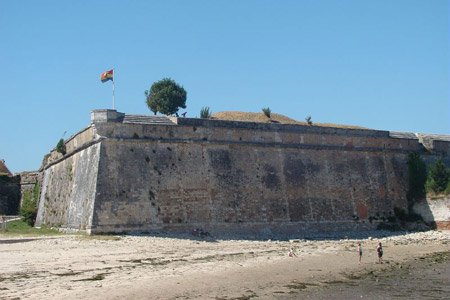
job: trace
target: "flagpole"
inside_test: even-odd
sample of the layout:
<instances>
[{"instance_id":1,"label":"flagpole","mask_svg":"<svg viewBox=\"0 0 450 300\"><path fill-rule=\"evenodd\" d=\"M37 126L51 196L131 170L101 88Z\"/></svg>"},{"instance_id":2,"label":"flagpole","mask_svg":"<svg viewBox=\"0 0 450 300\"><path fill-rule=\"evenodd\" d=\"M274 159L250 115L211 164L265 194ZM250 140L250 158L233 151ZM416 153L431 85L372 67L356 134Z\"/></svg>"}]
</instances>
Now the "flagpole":
<instances>
[{"instance_id":1,"label":"flagpole","mask_svg":"<svg viewBox=\"0 0 450 300\"><path fill-rule=\"evenodd\" d=\"M113 68L113 73L112 88L113 103L112 108L115 109L115 73Z\"/></svg>"}]
</instances>

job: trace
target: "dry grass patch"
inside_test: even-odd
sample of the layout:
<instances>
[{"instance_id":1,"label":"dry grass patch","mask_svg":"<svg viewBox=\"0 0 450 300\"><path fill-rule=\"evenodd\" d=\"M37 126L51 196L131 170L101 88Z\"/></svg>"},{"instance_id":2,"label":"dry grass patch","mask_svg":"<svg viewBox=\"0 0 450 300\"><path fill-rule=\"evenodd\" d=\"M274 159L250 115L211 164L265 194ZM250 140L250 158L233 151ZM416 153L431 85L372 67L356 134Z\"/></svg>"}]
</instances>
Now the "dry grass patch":
<instances>
[{"instance_id":1,"label":"dry grass patch","mask_svg":"<svg viewBox=\"0 0 450 300\"><path fill-rule=\"evenodd\" d=\"M222 112L212 113L212 119L234 121L250 122L265 123L270 123L289 124L309 126L307 122L299 121L280 114L272 113L269 119L263 112L257 113L251 112L229 111ZM339 128L354 129L368 129L363 127L358 126L337 124L327 123L318 123L314 122L312 126L327 127Z\"/></svg>"}]
</instances>

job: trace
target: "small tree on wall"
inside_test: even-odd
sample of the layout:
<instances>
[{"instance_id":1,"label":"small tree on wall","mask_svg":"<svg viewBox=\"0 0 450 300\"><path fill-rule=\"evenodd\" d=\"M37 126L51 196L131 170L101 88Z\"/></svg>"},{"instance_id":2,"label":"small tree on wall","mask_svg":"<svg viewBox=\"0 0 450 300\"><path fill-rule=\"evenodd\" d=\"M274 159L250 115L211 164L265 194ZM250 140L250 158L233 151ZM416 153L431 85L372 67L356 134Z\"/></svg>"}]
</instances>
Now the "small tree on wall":
<instances>
[{"instance_id":1,"label":"small tree on wall","mask_svg":"<svg viewBox=\"0 0 450 300\"><path fill-rule=\"evenodd\" d=\"M449 171L444 164L442 160L438 160L435 164L430 167L427 182L426 184L427 190L436 193L441 193L445 191L448 185L450 178L450 173Z\"/></svg>"},{"instance_id":2,"label":"small tree on wall","mask_svg":"<svg viewBox=\"0 0 450 300\"><path fill-rule=\"evenodd\" d=\"M151 88L145 92L146 98L146 102L149 109L156 115L157 112L167 115L171 115L177 113L180 108L186 108L186 101L187 93L184 88L173 80L169 78L165 78L152 84Z\"/></svg>"},{"instance_id":3,"label":"small tree on wall","mask_svg":"<svg viewBox=\"0 0 450 300\"><path fill-rule=\"evenodd\" d=\"M265 116L269 118L271 118L271 111L269 107L265 107L267 108L262 108L262 110Z\"/></svg>"},{"instance_id":4,"label":"small tree on wall","mask_svg":"<svg viewBox=\"0 0 450 300\"><path fill-rule=\"evenodd\" d=\"M32 191L25 191L23 197L23 201L22 205L20 209L20 214L25 222L29 224L30 226L34 226L37 214L37 207L39 199L40 192L40 188L39 183L35 183L35 184Z\"/></svg>"},{"instance_id":5,"label":"small tree on wall","mask_svg":"<svg viewBox=\"0 0 450 300\"><path fill-rule=\"evenodd\" d=\"M64 141L65 140L61 138L58 142L56 147L56 151L64 155L66 154L66 149Z\"/></svg>"}]
</instances>

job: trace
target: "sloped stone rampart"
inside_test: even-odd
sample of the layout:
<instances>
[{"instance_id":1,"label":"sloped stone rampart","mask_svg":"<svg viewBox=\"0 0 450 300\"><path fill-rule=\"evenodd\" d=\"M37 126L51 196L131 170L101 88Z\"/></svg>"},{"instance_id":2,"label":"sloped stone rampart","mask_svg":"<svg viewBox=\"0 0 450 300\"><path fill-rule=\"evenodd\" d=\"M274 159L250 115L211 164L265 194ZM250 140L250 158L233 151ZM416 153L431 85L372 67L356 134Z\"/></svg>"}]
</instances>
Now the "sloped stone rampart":
<instances>
[{"instance_id":1,"label":"sloped stone rampart","mask_svg":"<svg viewBox=\"0 0 450 300\"><path fill-rule=\"evenodd\" d=\"M119 140L109 139L102 142L101 159L99 169L96 204L93 222L96 231L147 231L165 229L184 229L194 226L205 226L219 230L241 230L245 228L256 231L265 229L297 231L306 228L311 229L313 224L319 228L353 228L364 222L369 224L369 219L382 219L391 215L394 206L405 207L404 184L406 172L405 166L406 154L381 153L354 151L304 149L238 144L227 145L222 143L206 142L191 143L175 141Z\"/></svg>"},{"instance_id":2,"label":"sloped stone rampart","mask_svg":"<svg viewBox=\"0 0 450 300\"><path fill-rule=\"evenodd\" d=\"M414 205L414 211L422 216L425 222L429 223L435 227L439 230L450 230L450 195L445 196L437 197L433 198L429 197L425 200Z\"/></svg>"},{"instance_id":3,"label":"sloped stone rampart","mask_svg":"<svg viewBox=\"0 0 450 300\"><path fill-rule=\"evenodd\" d=\"M187 231L200 227L212 232L233 233L297 233L303 231L313 231L372 229L380 222L393 215L394 207L406 209L407 169L407 153L424 151L414 134L391 134L386 131L316 127L312 126L250 123L181 118L171 118L168 122L155 121L142 115L137 118L107 113L98 123L93 116L93 123L80 137L75 136L71 139L79 141L73 151L48 163L46 167L38 217L39 224L58 225L66 228L94 233L122 232ZM70 178L69 167L73 173Z\"/></svg>"},{"instance_id":4,"label":"sloped stone rampart","mask_svg":"<svg viewBox=\"0 0 450 300\"><path fill-rule=\"evenodd\" d=\"M55 226L72 230L88 230L91 226L97 179L97 173L101 143L97 143L83 150L77 152L58 163L52 165L43 171L43 182L36 223L38 227L44 224L51 226Z\"/></svg>"}]
</instances>

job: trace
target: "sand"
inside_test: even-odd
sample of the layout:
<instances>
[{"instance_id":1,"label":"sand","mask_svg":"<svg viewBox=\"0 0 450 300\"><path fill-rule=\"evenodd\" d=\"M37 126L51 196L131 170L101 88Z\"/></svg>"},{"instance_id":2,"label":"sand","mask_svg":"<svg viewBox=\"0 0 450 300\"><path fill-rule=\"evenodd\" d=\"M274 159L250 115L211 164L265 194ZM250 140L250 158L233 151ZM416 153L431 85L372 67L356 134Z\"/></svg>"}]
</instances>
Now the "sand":
<instances>
[{"instance_id":1,"label":"sand","mask_svg":"<svg viewBox=\"0 0 450 300\"><path fill-rule=\"evenodd\" d=\"M450 232L429 231L418 233L408 233L383 237L352 239L287 240L283 241L272 240L204 239L188 236L122 236L88 237L80 235L71 235L44 237L12 237L0 235L0 299L203 299L292 299L314 295L318 291L327 291L327 287L361 278L368 274L388 272L396 268L406 267L416 260L434 253L448 252L450 248ZM377 242L382 242L384 249L384 264L378 264L375 250ZM363 249L362 263L358 264L357 241L362 241ZM288 257L289 248L294 248L297 257Z\"/></svg>"}]
</instances>

